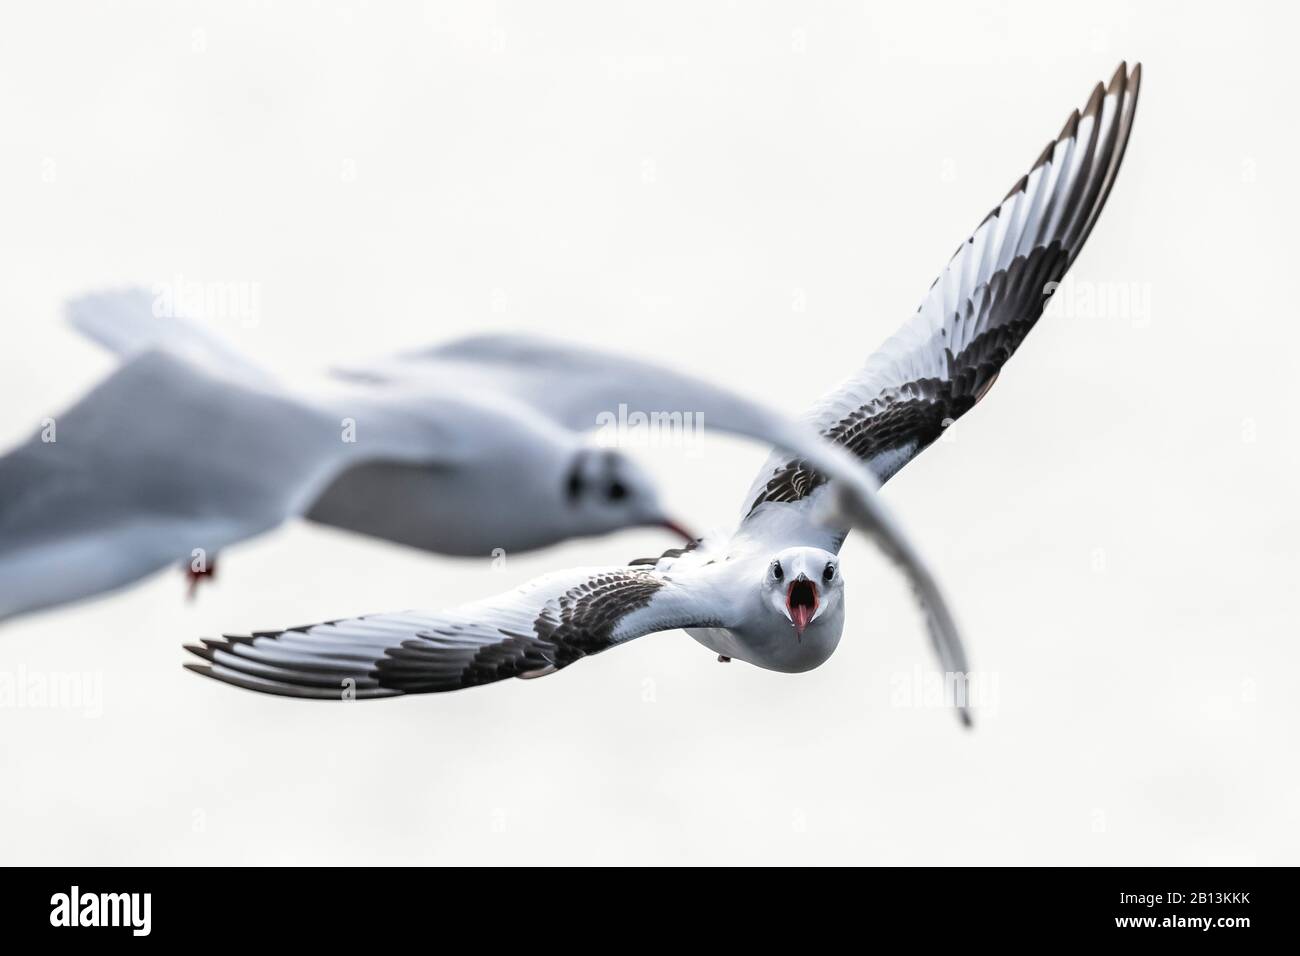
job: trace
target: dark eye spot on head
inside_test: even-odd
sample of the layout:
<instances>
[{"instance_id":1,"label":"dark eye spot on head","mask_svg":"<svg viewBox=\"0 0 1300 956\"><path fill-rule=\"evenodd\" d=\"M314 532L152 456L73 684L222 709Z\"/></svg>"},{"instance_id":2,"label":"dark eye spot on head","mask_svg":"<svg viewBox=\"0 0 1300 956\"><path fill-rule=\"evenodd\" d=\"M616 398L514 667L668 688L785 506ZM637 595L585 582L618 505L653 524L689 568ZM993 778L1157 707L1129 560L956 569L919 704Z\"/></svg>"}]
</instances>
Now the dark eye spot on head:
<instances>
[{"instance_id":1,"label":"dark eye spot on head","mask_svg":"<svg viewBox=\"0 0 1300 956\"><path fill-rule=\"evenodd\" d=\"M615 480L607 486L607 498L612 501L618 501L627 497L628 493L627 487L621 481Z\"/></svg>"},{"instance_id":2,"label":"dark eye spot on head","mask_svg":"<svg viewBox=\"0 0 1300 956\"><path fill-rule=\"evenodd\" d=\"M577 500L582 493L583 487L583 481L581 471L581 462L577 462L570 471L566 481L566 492L568 499L572 502Z\"/></svg>"},{"instance_id":3,"label":"dark eye spot on head","mask_svg":"<svg viewBox=\"0 0 1300 956\"><path fill-rule=\"evenodd\" d=\"M835 566L829 562L825 567L822 577L824 582L829 583L834 579L836 571Z\"/></svg>"},{"instance_id":4,"label":"dark eye spot on head","mask_svg":"<svg viewBox=\"0 0 1300 956\"><path fill-rule=\"evenodd\" d=\"M774 561L771 569L773 578L779 581L783 579L784 573L781 565L779 561Z\"/></svg>"}]
</instances>

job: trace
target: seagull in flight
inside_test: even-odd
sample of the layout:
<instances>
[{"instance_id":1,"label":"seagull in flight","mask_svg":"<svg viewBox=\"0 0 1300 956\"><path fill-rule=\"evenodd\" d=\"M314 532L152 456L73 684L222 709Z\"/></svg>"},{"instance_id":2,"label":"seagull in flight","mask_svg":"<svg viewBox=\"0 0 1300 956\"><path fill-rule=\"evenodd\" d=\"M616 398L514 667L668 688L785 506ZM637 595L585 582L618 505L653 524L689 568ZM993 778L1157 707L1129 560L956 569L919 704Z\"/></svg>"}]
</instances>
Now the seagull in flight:
<instances>
[{"instance_id":1,"label":"seagull in flight","mask_svg":"<svg viewBox=\"0 0 1300 956\"><path fill-rule=\"evenodd\" d=\"M240 355L200 326L177 318L155 318L147 291L131 290L89 296L69 304L72 325L120 357L121 365L46 431L0 458L0 619L115 590L180 560L213 561L219 550L269 530L295 516L440 554L472 556L528 551L568 539L657 524L692 537L667 515L649 475L617 448L593 447L586 434L622 402L646 413L682 412L707 427L783 447L847 487L882 535L899 534L875 497L876 483L858 460L811 429L714 384L649 363L532 337L480 337L336 373L320 388L294 389Z\"/></svg>"},{"instance_id":2,"label":"seagull in flight","mask_svg":"<svg viewBox=\"0 0 1300 956\"><path fill-rule=\"evenodd\" d=\"M504 594L444 610L371 615L309 626L204 640L187 648L204 661L185 665L200 674L254 691L300 698L349 700L454 690L512 677L534 678L647 634L682 628L725 661L737 659L774 671L801 672L820 666L835 650L843 629L846 591L838 554L851 527L864 527L905 572L921 597L939 664L954 680L954 703L963 722L970 725L966 657L934 583L900 531L883 529L884 513L866 511L874 496L828 478L818 462L778 450L765 465L747 496L737 530L623 566L581 568L549 574ZM1044 310L1046 301L1079 253L1110 193L1127 145L1140 86L1141 66L1121 64L1107 85L1098 84L1082 111L1075 111L1027 172L958 248L913 315L861 369L814 407L807 419L823 436L865 463L878 483L888 479L979 402Z\"/></svg>"}]
</instances>

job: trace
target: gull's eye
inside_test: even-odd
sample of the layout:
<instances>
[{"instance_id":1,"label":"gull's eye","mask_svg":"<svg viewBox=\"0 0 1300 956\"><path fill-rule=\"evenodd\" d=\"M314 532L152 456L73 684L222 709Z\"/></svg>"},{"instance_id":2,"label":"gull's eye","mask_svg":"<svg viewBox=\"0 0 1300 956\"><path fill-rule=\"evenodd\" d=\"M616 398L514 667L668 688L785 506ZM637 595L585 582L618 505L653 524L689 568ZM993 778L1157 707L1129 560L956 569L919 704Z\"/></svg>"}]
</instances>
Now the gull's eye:
<instances>
[{"instance_id":1,"label":"gull's eye","mask_svg":"<svg viewBox=\"0 0 1300 956\"><path fill-rule=\"evenodd\" d=\"M836 572L836 568L832 563L828 563L825 567L822 577L824 582L829 583L834 579Z\"/></svg>"},{"instance_id":2,"label":"gull's eye","mask_svg":"<svg viewBox=\"0 0 1300 956\"><path fill-rule=\"evenodd\" d=\"M583 490L583 481L579 467L575 466L569 474L566 483L566 493L569 500L574 501L578 499L581 495Z\"/></svg>"},{"instance_id":3,"label":"gull's eye","mask_svg":"<svg viewBox=\"0 0 1300 956\"><path fill-rule=\"evenodd\" d=\"M618 480L614 480L608 485L606 493L608 499L612 501L618 501L627 497L628 491L627 487Z\"/></svg>"},{"instance_id":4,"label":"gull's eye","mask_svg":"<svg viewBox=\"0 0 1300 956\"><path fill-rule=\"evenodd\" d=\"M774 561L772 565L771 572L774 579L778 581L782 580L784 576L784 573L781 565L779 561Z\"/></svg>"}]
</instances>

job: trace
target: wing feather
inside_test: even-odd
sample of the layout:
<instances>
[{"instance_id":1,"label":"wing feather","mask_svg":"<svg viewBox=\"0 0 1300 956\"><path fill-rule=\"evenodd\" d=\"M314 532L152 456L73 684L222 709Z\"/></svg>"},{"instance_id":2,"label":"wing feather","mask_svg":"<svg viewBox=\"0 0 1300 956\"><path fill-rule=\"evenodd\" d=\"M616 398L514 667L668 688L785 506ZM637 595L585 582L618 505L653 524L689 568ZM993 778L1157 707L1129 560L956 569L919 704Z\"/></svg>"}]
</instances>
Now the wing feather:
<instances>
[{"instance_id":1,"label":"wing feather","mask_svg":"<svg viewBox=\"0 0 1300 956\"><path fill-rule=\"evenodd\" d=\"M1107 85L1097 84L1082 112L1075 110L1033 165L958 249L923 300L915 315L852 377L814 407L807 419L827 438L846 447L871 467L882 483L941 435L944 429L982 399L1004 365L1038 320L1052 292L1081 250L1111 191L1128 142L1140 87L1141 67L1121 64ZM778 451L768 460L746 499L748 516L766 502L789 503L805 500L824 480L804 462Z\"/></svg>"},{"instance_id":2,"label":"wing feather","mask_svg":"<svg viewBox=\"0 0 1300 956\"><path fill-rule=\"evenodd\" d=\"M259 692L310 699L364 699L455 690L514 677L531 677L565 668L576 661L648 633L688 626L720 626L726 614L705 594L655 571L626 567L572 570L544 576L514 591L447 611L377 615L246 636L209 639L186 648L207 663L185 665L199 674Z\"/></svg>"}]
</instances>

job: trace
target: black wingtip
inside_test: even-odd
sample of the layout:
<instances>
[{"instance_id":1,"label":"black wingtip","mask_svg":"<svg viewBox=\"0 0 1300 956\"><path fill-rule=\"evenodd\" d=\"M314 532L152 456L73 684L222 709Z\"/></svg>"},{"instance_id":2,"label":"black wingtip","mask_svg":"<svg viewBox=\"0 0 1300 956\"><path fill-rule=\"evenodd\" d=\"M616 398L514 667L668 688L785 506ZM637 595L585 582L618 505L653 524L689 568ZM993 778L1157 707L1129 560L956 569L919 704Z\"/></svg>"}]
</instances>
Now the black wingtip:
<instances>
[{"instance_id":1,"label":"black wingtip","mask_svg":"<svg viewBox=\"0 0 1300 956\"><path fill-rule=\"evenodd\" d=\"M206 664L201 664L190 662L184 662L183 666L185 669L209 678L214 677L212 665Z\"/></svg>"},{"instance_id":2,"label":"black wingtip","mask_svg":"<svg viewBox=\"0 0 1300 956\"><path fill-rule=\"evenodd\" d=\"M1080 118L1080 111L1076 108L1072 112L1063 125L1057 137L1058 142L1073 138L1077 135L1077 129Z\"/></svg>"},{"instance_id":3,"label":"black wingtip","mask_svg":"<svg viewBox=\"0 0 1300 956\"><path fill-rule=\"evenodd\" d=\"M1094 88L1081 117L1094 117L1099 115L1105 96L1106 90L1102 83L1098 82Z\"/></svg>"},{"instance_id":4,"label":"black wingtip","mask_svg":"<svg viewBox=\"0 0 1300 956\"><path fill-rule=\"evenodd\" d=\"M1127 78L1127 64L1122 60L1119 66L1107 84L1107 95L1114 95L1119 93L1123 86Z\"/></svg>"},{"instance_id":5,"label":"black wingtip","mask_svg":"<svg viewBox=\"0 0 1300 956\"><path fill-rule=\"evenodd\" d=\"M1027 185L1028 180L1028 176L1024 174L1008 192L1002 201L999 205L1005 204L1010 198L1018 193L1023 192Z\"/></svg>"},{"instance_id":6,"label":"black wingtip","mask_svg":"<svg viewBox=\"0 0 1300 956\"><path fill-rule=\"evenodd\" d=\"M1057 140L1052 140L1046 144L1046 146L1033 165L1030 172L1035 171L1047 163L1051 158L1057 144Z\"/></svg>"},{"instance_id":7,"label":"black wingtip","mask_svg":"<svg viewBox=\"0 0 1300 956\"><path fill-rule=\"evenodd\" d=\"M964 729L968 731L973 731L974 727L973 717L967 708L963 707L958 709L958 715Z\"/></svg>"}]
</instances>

